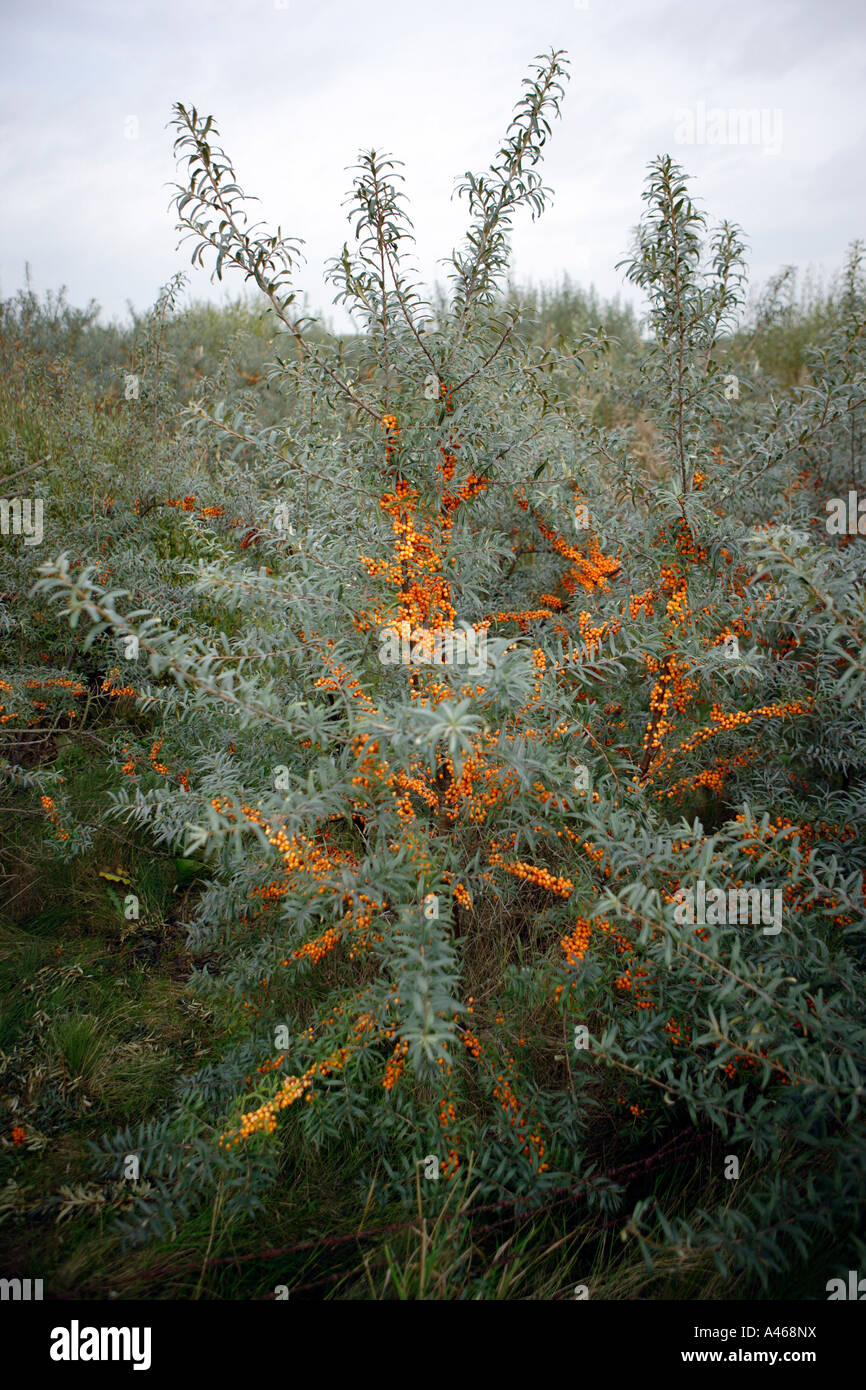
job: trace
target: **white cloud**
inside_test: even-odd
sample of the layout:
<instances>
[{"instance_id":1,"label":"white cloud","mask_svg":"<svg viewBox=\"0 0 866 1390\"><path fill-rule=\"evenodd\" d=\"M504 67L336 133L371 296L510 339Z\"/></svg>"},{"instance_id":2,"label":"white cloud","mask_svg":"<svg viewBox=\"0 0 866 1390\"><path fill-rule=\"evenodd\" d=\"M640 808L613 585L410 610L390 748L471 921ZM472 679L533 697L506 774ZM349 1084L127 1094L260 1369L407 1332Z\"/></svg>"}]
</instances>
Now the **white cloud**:
<instances>
[{"instance_id":1,"label":"white cloud","mask_svg":"<svg viewBox=\"0 0 866 1390\"><path fill-rule=\"evenodd\" d=\"M315 304L333 313L321 270L348 234L343 205L358 148L381 147L403 159L421 271L429 282L463 230L463 207L450 200L456 175L486 165L504 131L530 61L552 45L569 50L572 77L543 172L556 197L540 223L520 222L513 237L517 278L548 281L564 271L608 294L625 290L615 264L627 250L649 159L667 150L695 176L693 191L711 215L740 221L751 244L753 276L763 277L784 262L836 266L851 238L866 232L862 106L866 21L858 0L817 7L800 0L734 0L713 9L676 0L591 0L585 10L570 0L439 0L433 5L410 0L321 0L315 5L287 0L144 0L132 8L106 0L55 0L4 15L5 76L0 97L0 171L6 208L0 233L0 293L15 291L30 260L37 288L68 286L74 303L97 297L108 315L123 315L128 299L143 308L174 270L188 268L188 253L176 250L168 184L176 177L167 122L177 99L214 114L243 186L263 199L257 215L306 240L307 265L298 280ZM781 110L784 140L778 154L752 146L676 146L674 111L698 105ZM197 270L190 292L223 298ZM124 119L138 117L138 139L124 138Z\"/></svg>"}]
</instances>

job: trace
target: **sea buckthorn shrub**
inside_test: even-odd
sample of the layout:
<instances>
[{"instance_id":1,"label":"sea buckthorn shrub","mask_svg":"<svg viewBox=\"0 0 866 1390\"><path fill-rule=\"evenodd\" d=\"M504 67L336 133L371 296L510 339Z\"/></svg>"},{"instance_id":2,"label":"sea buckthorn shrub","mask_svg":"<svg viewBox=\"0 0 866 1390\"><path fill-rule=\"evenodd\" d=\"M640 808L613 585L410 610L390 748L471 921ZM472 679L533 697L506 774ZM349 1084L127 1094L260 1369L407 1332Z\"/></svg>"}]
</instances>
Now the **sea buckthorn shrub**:
<instances>
[{"instance_id":1,"label":"sea buckthorn shrub","mask_svg":"<svg viewBox=\"0 0 866 1390\"><path fill-rule=\"evenodd\" d=\"M100 1160L116 1174L129 1151L141 1153L147 1184L126 1227L133 1238L166 1233L219 1182L231 1213L261 1205L282 1154L353 1148L363 1155L359 1185L386 1198L437 1203L468 1173L483 1200L540 1203L577 1188L592 1211L619 1214L650 1262L674 1250L684 1270L707 1257L757 1283L857 1231L866 1161L861 1103L864 1068L864 538L827 531L827 499L846 498L862 479L865 295L859 246L853 248L831 328L798 384L772 382L743 331L745 246L736 226L710 228L669 156L652 162L627 273L648 304L645 337L630 346L616 414L595 410L611 347L604 333L584 332L563 347L519 331L506 294L510 230L518 213L542 214L549 197L538 168L564 92L565 58L540 58L490 169L460 182L469 229L449 262L450 294L432 306L411 271L412 234L397 162L371 150L354 169L350 236L328 274L362 331L351 345L312 334L293 287L301 243L256 224L211 117L177 106L178 216L196 264L237 273L263 297L277 326L266 419L251 393L232 402L207 389L187 406L168 491L139 502L133 539L109 543L110 577L63 554L44 564L35 592L44 610L66 615L105 662L120 643L139 656L112 660L112 690L130 692L151 726L118 739L110 816L209 864L209 880L189 909L190 946L203 963L191 983L230 1022L235 1040L218 1062L184 1079L170 1114L104 1139ZM685 1132L701 1154L707 1197L688 1221L618 1179L617 1161L643 1157ZM683 913L690 900L751 903L753 919ZM173 572L148 570L159 527L171 524ZM731 1155L744 1177L725 1181Z\"/></svg>"}]
</instances>

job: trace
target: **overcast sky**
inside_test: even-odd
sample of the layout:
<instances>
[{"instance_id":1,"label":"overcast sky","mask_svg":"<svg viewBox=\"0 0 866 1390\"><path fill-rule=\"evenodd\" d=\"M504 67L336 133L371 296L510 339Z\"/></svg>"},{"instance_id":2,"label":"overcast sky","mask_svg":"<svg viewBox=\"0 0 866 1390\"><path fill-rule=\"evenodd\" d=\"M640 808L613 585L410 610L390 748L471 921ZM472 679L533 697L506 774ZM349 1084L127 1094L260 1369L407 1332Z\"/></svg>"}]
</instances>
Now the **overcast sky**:
<instances>
[{"instance_id":1,"label":"overcast sky","mask_svg":"<svg viewBox=\"0 0 866 1390\"><path fill-rule=\"evenodd\" d=\"M564 273L609 295L626 290L614 264L627 252L649 159L668 151L693 175L693 192L711 215L740 222L748 241L754 283L788 262L828 275L837 269L852 238L866 235L866 4L857 0L547 0L52 0L1 0L0 171L4 211L0 223L0 297L22 286L27 261L37 290L66 286L75 305L96 297L107 317L125 317L127 300L144 309L175 270L190 271L189 295L224 297L179 249L169 202L175 171L169 118L178 99L214 115L243 189L262 198L258 215L305 241L308 260L297 283L340 326L321 268L346 237L344 200L357 150L376 146L403 160L422 276L445 278L437 265L463 234L465 207L451 197L457 175L486 167L498 146L533 56L554 46L568 51L572 76L543 172L556 197L539 223L521 216L513 238L515 278L524 283L550 281ZM754 124L731 114L754 110Z\"/></svg>"}]
</instances>

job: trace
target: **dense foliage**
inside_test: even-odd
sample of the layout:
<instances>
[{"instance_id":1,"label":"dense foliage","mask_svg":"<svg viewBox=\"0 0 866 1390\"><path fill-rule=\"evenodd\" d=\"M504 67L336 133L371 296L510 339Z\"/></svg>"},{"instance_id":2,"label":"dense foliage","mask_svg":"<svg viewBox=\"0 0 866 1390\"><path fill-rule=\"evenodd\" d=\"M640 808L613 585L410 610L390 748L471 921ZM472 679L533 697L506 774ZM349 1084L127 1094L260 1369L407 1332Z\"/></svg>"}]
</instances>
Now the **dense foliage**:
<instances>
[{"instance_id":1,"label":"dense foliage","mask_svg":"<svg viewBox=\"0 0 866 1390\"><path fill-rule=\"evenodd\" d=\"M428 301L412 275L410 226L397 162L373 150L355 168L350 239L330 266L330 282L359 329L338 337L309 322L292 286L301 244L255 224L211 117L176 107L177 213L195 264L238 274L257 296L227 312L179 309L180 276L122 341L94 319L26 295L2 307L4 495L43 499L44 542L2 536L2 745L10 922L27 933L13 895L30 893L36 817L39 854L73 872L114 836L107 884L122 938L161 916L164 891L128 866L152 854L182 880L190 994L209 1025L160 1104L127 1114L93 1152L126 1239L165 1241L205 1206L229 1228L267 1213L285 1175L345 1163L357 1211L417 1209L447 1235L453 1270L493 1208L532 1232L530 1254L557 1248L556 1205L585 1245L561 1256L561 1297L594 1261L590 1297L639 1249L651 1276L774 1293L824 1258L844 1271L858 1258L864 1184L864 810L866 290L859 244L834 292L798 312L788 271L749 309L742 234L730 223L711 228L669 156L652 162L626 274L648 303L643 334L626 310L574 292L522 295L508 280L509 234L516 214L541 215L549 197L538 169L564 90L565 60L557 52L537 61L491 168L461 181L468 233L450 261L450 290ZM42 1127L37 1097L23 1085L12 1109L22 1132Z\"/></svg>"}]
</instances>

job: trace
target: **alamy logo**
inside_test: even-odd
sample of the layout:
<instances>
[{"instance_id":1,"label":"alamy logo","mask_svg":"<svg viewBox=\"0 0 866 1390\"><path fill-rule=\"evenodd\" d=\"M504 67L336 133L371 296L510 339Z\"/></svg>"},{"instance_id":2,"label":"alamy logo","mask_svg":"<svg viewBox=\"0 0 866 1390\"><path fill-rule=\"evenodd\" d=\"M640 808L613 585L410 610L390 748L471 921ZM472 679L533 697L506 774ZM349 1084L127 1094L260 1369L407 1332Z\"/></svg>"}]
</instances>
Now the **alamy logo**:
<instances>
[{"instance_id":1,"label":"alamy logo","mask_svg":"<svg viewBox=\"0 0 866 1390\"><path fill-rule=\"evenodd\" d=\"M826 503L827 512L826 529L829 534L866 535L866 496L859 500L856 490L849 490L847 500L836 498L829 499Z\"/></svg>"},{"instance_id":2,"label":"alamy logo","mask_svg":"<svg viewBox=\"0 0 866 1390\"><path fill-rule=\"evenodd\" d=\"M78 1320L72 1319L70 1327L54 1327L51 1333L50 1358L55 1361L132 1361L134 1370L148 1370L151 1365L151 1327L80 1327Z\"/></svg>"},{"instance_id":3,"label":"alamy logo","mask_svg":"<svg viewBox=\"0 0 866 1390\"><path fill-rule=\"evenodd\" d=\"M782 889L775 889L772 893L767 889L749 888L729 889L727 893L721 889L707 889L704 880L698 880L696 889L679 887L675 895L674 920L679 924L717 925L738 924L763 925L762 934L775 935L781 930L782 904Z\"/></svg>"},{"instance_id":4,"label":"alamy logo","mask_svg":"<svg viewBox=\"0 0 866 1390\"><path fill-rule=\"evenodd\" d=\"M825 1287L828 1295L828 1301L866 1301L866 1278L859 1278L859 1272L849 1270L847 1282L841 1278L835 1278L828 1281Z\"/></svg>"},{"instance_id":5,"label":"alamy logo","mask_svg":"<svg viewBox=\"0 0 866 1390\"><path fill-rule=\"evenodd\" d=\"M43 499L15 499L0 498L0 532L3 536L10 534L25 536L24 544L28 546L41 544L43 537Z\"/></svg>"},{"instance_id":6,"label":"alamy logo","mask_svg":"<svg viewBox=\"0 0 866 1390\"><path fill-rule=\"evenodd\" d=\"M379 659L385 665L465 665L472 674L481 674L487 669L487 630L422 629L412 629L408 621L402 621L399 625L383 628L379 635L380 646Z\"/></svg>"},{"instance_id":7,"label":"alamy logo","mask_svg":"<svg viewBox=\"0 0 866 1390\"><path fill-rule=\"evenodd\" d=\"M779 154L782 143L782 111L778 108L734 108L708 107L701 101L693 108L678 108L673 115L676 123L674 137L675 143L691 145L756 145Z\"/></svg>"},{"instance_id":8,"label":"alamy logo","mask_svg":"<svg viewBox=\"0 0 866 1390\"><path fill-rule=\"evenodd\" d=\"M14 1278L12 1279L0 1278L0 1300L25 1301L35 1300L40 1302L43 1297L43 1282L41 1278L35 1280Z\"/></svg>"}]
</instances>

